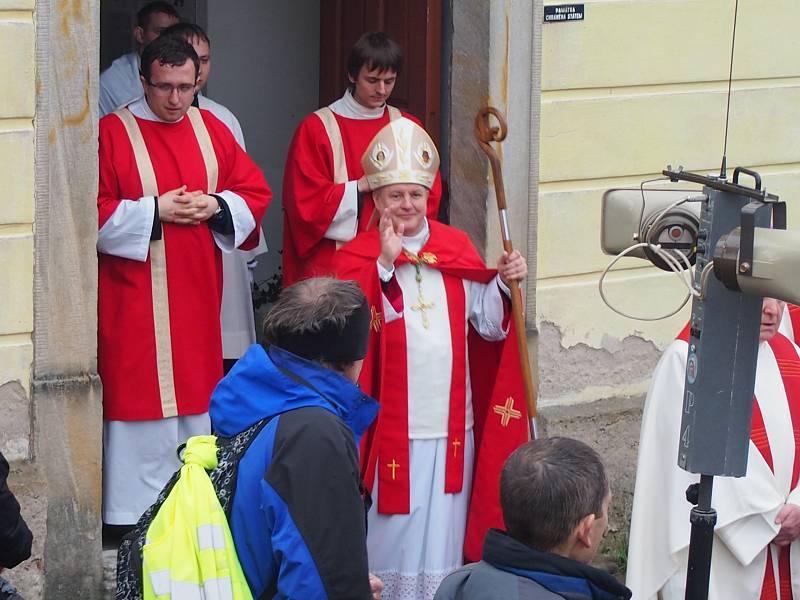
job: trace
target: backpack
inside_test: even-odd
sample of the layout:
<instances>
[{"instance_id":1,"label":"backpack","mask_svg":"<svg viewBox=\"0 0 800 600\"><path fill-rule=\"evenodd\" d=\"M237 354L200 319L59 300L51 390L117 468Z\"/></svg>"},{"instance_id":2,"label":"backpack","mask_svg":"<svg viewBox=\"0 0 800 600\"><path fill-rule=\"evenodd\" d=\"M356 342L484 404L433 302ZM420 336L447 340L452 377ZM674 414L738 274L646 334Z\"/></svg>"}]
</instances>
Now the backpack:
<instances>
[{"instance_id":1,"label":"backpack","mask_svg":"<svg viewBox=\"0 0 800 600\"><path fill-rule=\"evenodd\" d=\"M147 532L158 511L172 490L180 475L180 468L173 475L159 494L156 502L145 511L133 529L123 537L117 556L117 581L116 600L143 600L143 551ZM240 459L263 428L273 417L268 417L257 422L244 431L230 438L217 437L218 459L217 467L208 474L225 515L229 518L232 508ZM178 448L179 455L184 445Z\"/></svg>"}]
</instances>

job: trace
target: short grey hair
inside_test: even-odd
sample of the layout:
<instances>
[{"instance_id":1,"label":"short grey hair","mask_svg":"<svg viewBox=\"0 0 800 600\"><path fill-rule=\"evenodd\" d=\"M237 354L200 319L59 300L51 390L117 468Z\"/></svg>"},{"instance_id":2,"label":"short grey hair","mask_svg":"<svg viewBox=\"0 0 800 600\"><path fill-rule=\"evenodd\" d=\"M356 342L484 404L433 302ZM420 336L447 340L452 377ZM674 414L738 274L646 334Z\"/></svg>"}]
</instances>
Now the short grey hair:
<instances>
[{"instance_id":1,"label":"short grey hair","mask_svg":"<svg viewBox=\"0 0 800 600\"><path fill-rule=\"evenodd\" d=\"M609 493L609 485L604 465L598 454L584 442L564 437L551 437L529 441L513 452L504 465L500 485L500 501L507 530L510 536L537 550L550 551L566 541L581 520L591 514L601 517L605 498Z\"/></svg>"},{"instance_id":2,"label":"short grey hair","mask_svg":"<svg viewBox=\"0 0 800 600\"><path fill-rule=\"evenodd\" d=\"M331 327L343 331L348 318L365 303L365 295L355 281L344 281L329 277L321 277L302 280L284 289L264 320L263 327L264 338L271 344L287 335L314 334Z\"/></svg>"}]
</instances>

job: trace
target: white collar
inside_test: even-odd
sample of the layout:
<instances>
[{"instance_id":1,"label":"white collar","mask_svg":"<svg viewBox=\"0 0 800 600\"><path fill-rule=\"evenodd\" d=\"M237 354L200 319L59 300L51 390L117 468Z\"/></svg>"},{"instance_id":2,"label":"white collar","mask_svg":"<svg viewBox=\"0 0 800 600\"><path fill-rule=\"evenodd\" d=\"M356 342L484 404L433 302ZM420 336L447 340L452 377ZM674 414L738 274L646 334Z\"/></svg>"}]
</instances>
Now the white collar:
<instances>
[{"instance_id":1,"label":"white collar","mask_svg":"<svg viewBox=\"0 0 800 600\"><path fill-rule=\"evenodd\" d=\"M171 122L166 121L156 115L152 110L146 100L144 95L139 98L128 105L128 108L134 116L138 117L145 120L166 123L177 123L181 121L183 117L177 121Z\"/></svg>"},{"instance_id":2,"label":"white collar","mask_svg":"<svg viewBox=\"0 0 800 600\"><path fill-rule=\"evenodd\" d=\"M348 88L340 99L329 105L329 108L335 113L342 117L360 120L368 120L381 118L384 115L386 104L374 109L366 107L357 102Z\"/></svg>"},{"instance_id":3,"label":"white collar","mask_svg":"<svg viewBox=\"0 0 800 600\"><path fill-rule=\"evenodd\" d=\"M408 250L414 253L418 253L427 241L430 233L429 226L426 218L424 218L422 229L417 233L413 235L403 237L403 247Z\"/></svg>"}]
</instances>

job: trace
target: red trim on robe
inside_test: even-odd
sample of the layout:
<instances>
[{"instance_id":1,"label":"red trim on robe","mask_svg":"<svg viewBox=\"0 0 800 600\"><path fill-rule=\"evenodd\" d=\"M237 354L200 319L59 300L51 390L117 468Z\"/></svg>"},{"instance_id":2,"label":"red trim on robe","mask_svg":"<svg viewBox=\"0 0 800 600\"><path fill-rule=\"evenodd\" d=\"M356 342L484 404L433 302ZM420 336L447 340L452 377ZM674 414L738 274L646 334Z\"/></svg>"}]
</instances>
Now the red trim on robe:
<instances>
[{"instance_id":1,"label":"red trim on robe","mask_svg":"<svg viewBox=\"0 0 800 600\"><path fill-rule=\"evenodd\" d=\"M797 342L800 338L800 306L788 304L788 311L793 331L793 341Z\"/></svg>"},{"instance_id":2,"label":"red trim on robe","mask_svg":"<svg viewBox=\"0 0 800 600\"><path fill-rule=\"evenodd\" d=\"M381 282L383 294L394 310L398 314L403 312L404 306L402 294L402 290L393 272L391 279L387 282Z\"/></svg>"},{"instance_id":3,"label":"red trim on robe","mask_svg":"<svg viewBox=\"0 0 800 600\"><path fill-rule=\"evenodd\" d=\"M460 278L442 274L447 299L451 336L452 358L450 399L449 404L447 448L445 475L445 493L458 493L463 489L464 469L464 449L466 426L466 406L467 342L466 301L464 285Z\"/></svg>"},{"instance_id":4,"label":"red trim on robe","mask_svg":"<svg viewBox=\"0 0 800 600\"><path fill-rule=\"evenodd\" d=\"M800 360L793 344L783 335L777 334L768 342L774 354L781 376L785 390L793 428L795 447L792 477L790 489L795 490L800 476L800 446L798 442L800 431ZM781 600L792 600L791 571L791 546L779 547L778 570L778 583L775 582L771 548L767 546L767 562L760 600L771 600L777 598L777 592L779 588ZM769 467L774 473L774 462L760 407L755 397L754 402L751 433L751 439Z\"/></svg>"}]
</instances>

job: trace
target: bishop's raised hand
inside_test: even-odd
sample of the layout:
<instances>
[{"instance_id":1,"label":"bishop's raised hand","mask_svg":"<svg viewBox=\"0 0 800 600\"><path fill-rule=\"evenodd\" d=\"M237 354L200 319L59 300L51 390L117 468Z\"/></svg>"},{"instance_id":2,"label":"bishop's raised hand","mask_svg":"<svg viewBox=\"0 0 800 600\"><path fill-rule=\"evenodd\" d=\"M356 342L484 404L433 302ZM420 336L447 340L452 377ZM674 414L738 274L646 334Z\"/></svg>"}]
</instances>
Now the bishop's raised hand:
<instances>
[{"instance_id":1,"label":"bishop's raised hand","mask_svg":"<svg viewBox=\"0 0 800 600\"><path fill-rule=\"evenodd\" d=\"M396 224L389 209L385 208L381 213L379 224L379 228L381 248L381 252L378 259L382 267L389 271L393 268L394 262L397 258L402 250L402 240L405 227L403 223Z\"/></svg>"}]
</instances>

